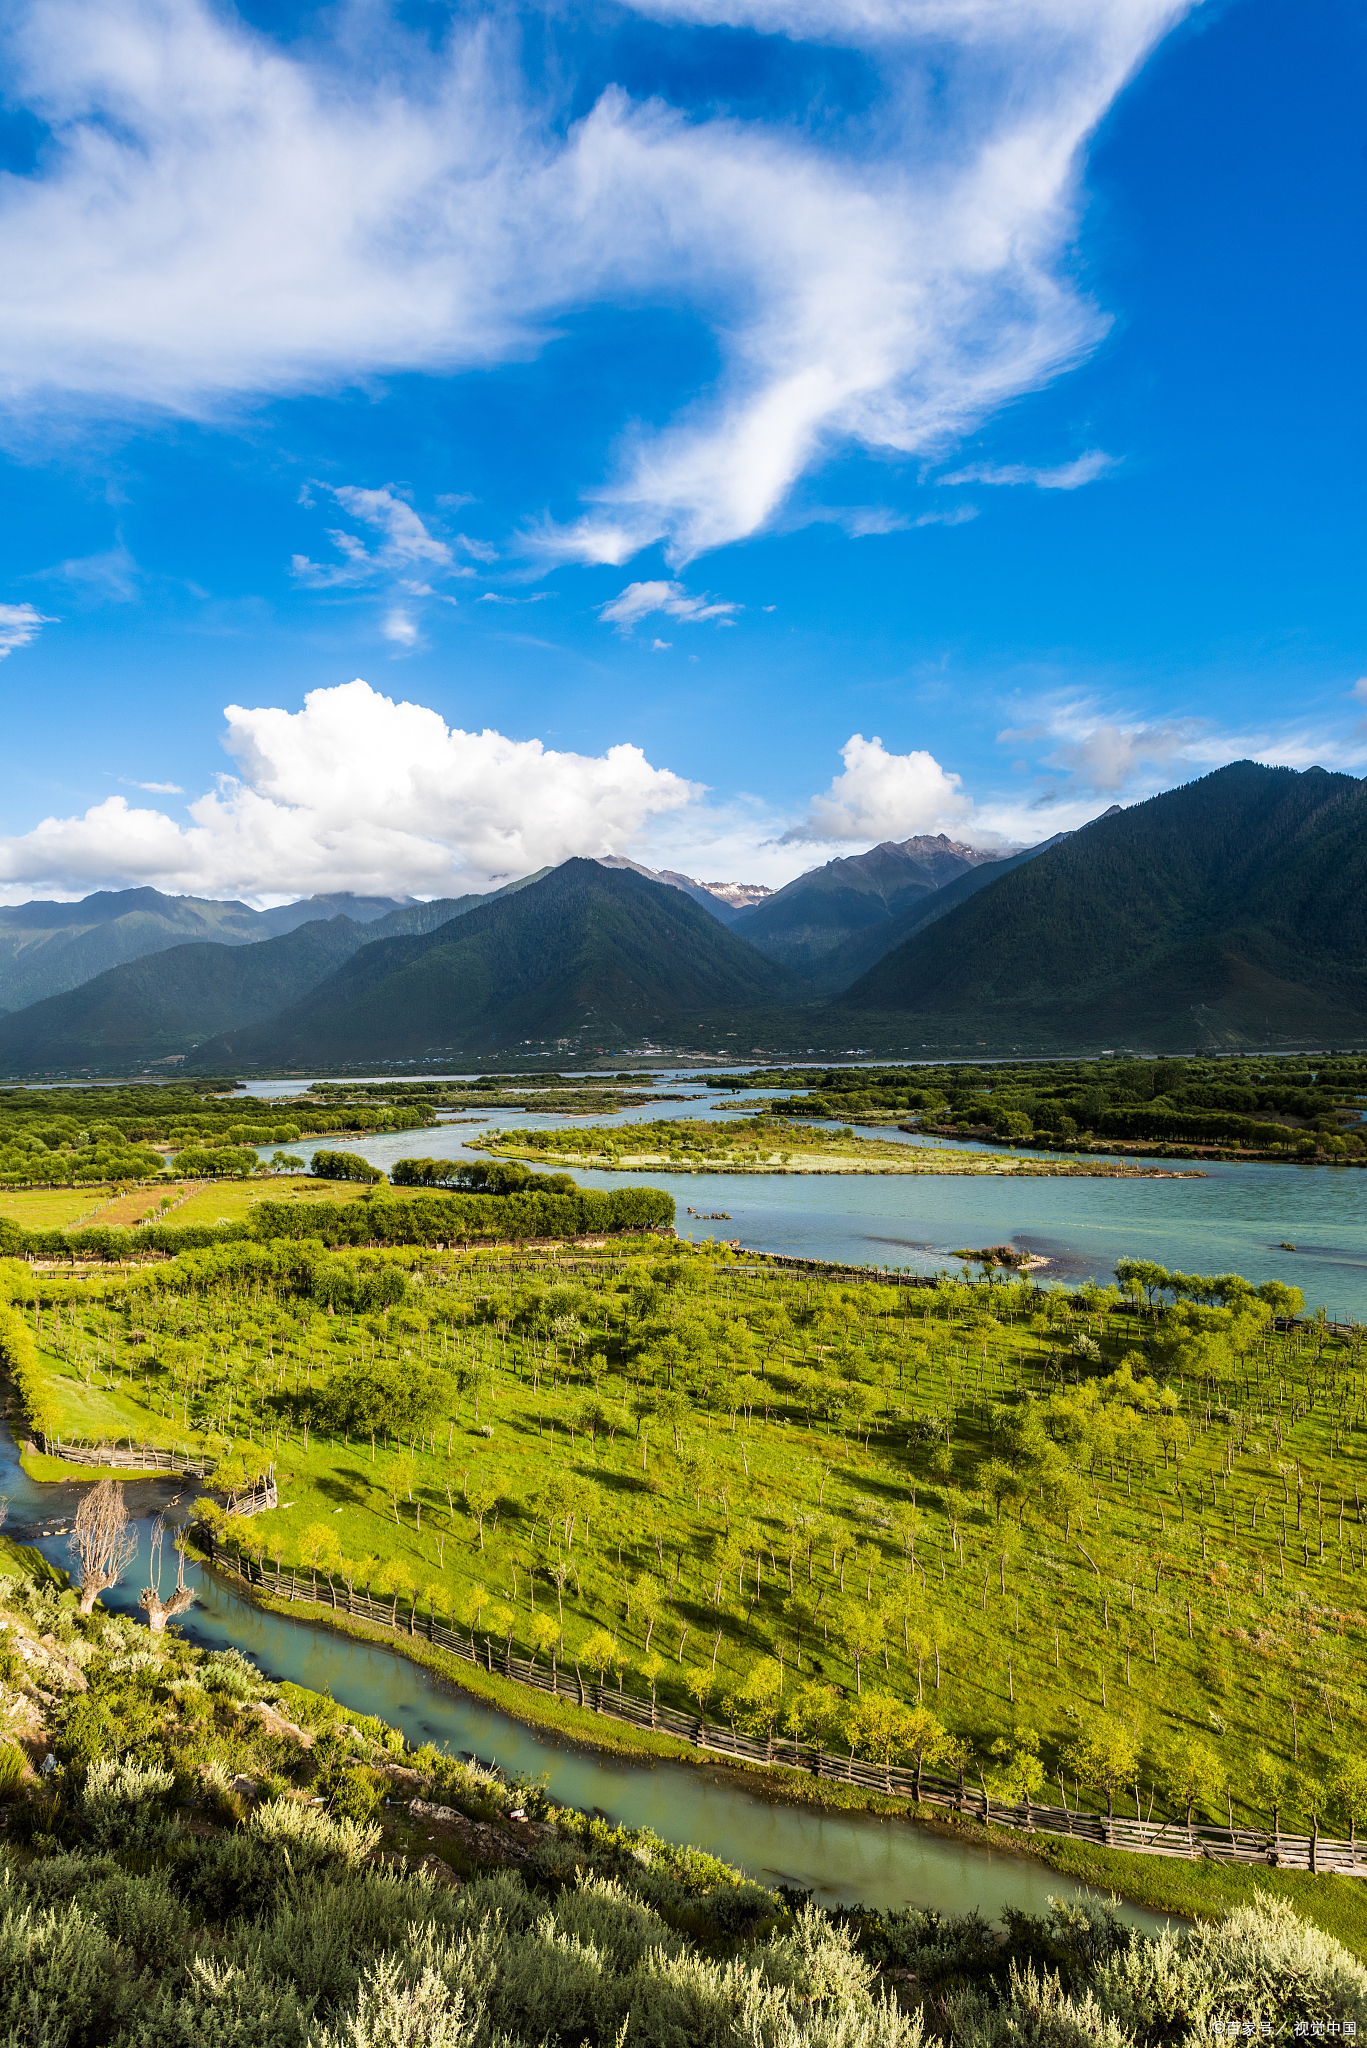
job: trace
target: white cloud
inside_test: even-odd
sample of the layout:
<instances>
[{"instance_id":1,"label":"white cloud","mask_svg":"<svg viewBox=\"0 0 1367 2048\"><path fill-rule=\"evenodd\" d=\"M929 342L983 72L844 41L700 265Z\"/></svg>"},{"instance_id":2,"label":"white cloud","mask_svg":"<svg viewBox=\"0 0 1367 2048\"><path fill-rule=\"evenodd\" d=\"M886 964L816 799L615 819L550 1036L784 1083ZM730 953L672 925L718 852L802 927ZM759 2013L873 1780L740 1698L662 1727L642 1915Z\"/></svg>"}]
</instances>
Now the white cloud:
<instances>
[{"instance_id":1,"label":"white cloud","mask_svg":"<svg viewBox=\"0 0 1367 2048\"><path fill-rule=\"evenodd\" d=\"M1004 728L996 738L1013 750L1033 748L1033 759L1013 762L1010 773L1034 775L1034 792L984 797L975 808L975 826L1018 841L1040 838L1082 824L1110 800L1130 804L1242 758L1301 770L1314 766L1359 773L1367 756L1367 732L1360 728L1356 735L1306 727L1232 730L1201 718L1145 717L1073 693L1044 694L1033 703L1025 723Z\"/></svg>"},{"instance_id":2,"label":"white cloud","mask_svg":"<svg viewBox=\"0 0 1367 2048\"><path fill-rule=\"evenodd\" d=\"M179 795L184 793L182 786L169 782L139 781L132 778L120 777L119 781L127 786L136 788L152 794L170 794Z\"/></svg>"},{"instance_id":3,"label":"white cloud","mask_svg":"<svg viewBox=\"0 0 1367 2048\"><path fill-rule=\"evenodd\" d=\"M1360 678L1354 683L1351 694L1358 700L1362 702L1367 702L1367 675Z\"/></svg>"},{"instance_id":4,"label":"white cloud","mask_svg":"<svg viewBox=\"0 0 1367 2048\"><path fill-rule=\"evenodd\" d=\"M937 480L948 486L970 483L1003 486L1030 485L1043 489L1072 491L1105 476L1118 465L1119 459L1098 450L1090 450L1069 463L1049 468L1017 464L1002 465L984 464L970 465Z\"/></svg>"},{"instance_id":5,"label":"white cloud","mask_svg":"<svg viewBox=\"0 0 1367 2048\"><path fill-rule=\"evenodd\" d=\"M360 681L307 694L302 711L228 706L224 744L240 771L191 803L188 826L116 795L78 817L48 818L27 833L0 841L0 894L12 902L42 890L81 893L91 888L146 883L174 892L275 900L335 890L439 896L481 887L578 855L633 851L650 822L697 799L698 787L648 762L639 748L622 743L595 757L546 749L539 741L449 729L437 713L418 704L394 701Z\"/></svg>"},{"instance_id":6,"label":"white cloud","mask_svg":"<svg viewBox=\"0 0 1367 2048\"><path fill-rule=\"evenodd\" d=\"M479 12L435 49L373 11L341 10L335 46L312 36L286 48L200 0L17 0L7 19L6 88L44 122L48 138L38 171L0 186L0 267L6 279L0 387L13 406L157 408L203 416L269 394L335 389L393 371L447 372L534 351L565 309L620 299L689 309L715 335L722 366L709 395L657 434L642 431L583 519L534 537L544 557L620 563L657 538L677 563L770 523L800 474L840 443L934 456L1003 403L1082 357L1106 327L1068 272L1082 148L1119 89L1189 0L642 0L639 12L863 48L881 90L856 118L747 120L692 114L609 87L582 119L524 74L516 28ZM334 581L353 581L360 558L342 541Z\"/></svg>"},{"instance_id":7,"label":"white cloud","mask_svg":"<svg viewBox=\"0 0 1367 2048\"><path fill-rule=\"evenodd\" d=\"M813 798L807 817L783 833L783 843L814 841L832 843L897 839L962 825L972 814L971 800L963 793L960 776L946 771L930 753L919 749L900 755L887 752L881 739L854 734L841 750L845 771L834 777L826 793Z\"/></svg>"},{"instance_id":8,"label":"white cloud","mask_svg":"<svg viewBox=\"0 0 1367 2048\"><path fill-rule=\"evenodd\" d=\"M120 540L112 548L83 557L67 559L37 574L41 580L64 583L94 602L126 603L135 601L139 594L141 571L127 546Z\"/></svg>"},{"instance_id":9,"label":"white cloud","mask_svg":"<svg viewBox=\"0 0 1367 2048\"><path fill-rule=\"evenodd\" d=\"M1209 748L1209 729L1203 721L1194 718L1149 720L1105 714L1093 700L1067 696L1042 699L1033 721L1023 726L1004 728L996 737L1006 745L1045 741L1051 750L1042 756L1045 767L1071 778L1075 785L1091 792L1113 794L1129 789L1148 772L1150 777L1197 764ZM1219 751L1220 762L1231 759L1229 751Z\"/></svg>"},{"instance_id":10,"label":"white cloud","mask_svg":"<svg viewBox=\"0 0 1367 2048\"><path fill-rule=\"evenodd\" d=\"M456 562L452 546L431 533L419 515L391 486L375 489L348 486L326 487L347 512L382 535L380 545L370 551L358 536L341 529L330 529L329 538L342 558L337 564L319 564L300 554L291 558L291 572L305 587L318 589L360 586L384 580L399 581L416 596L433 594L422 580L428 574L468 576L476 572ZM493 558L493 551L461 537L458 544L486 559Z\"/></svg>"},{"instance_id":11,"label":"white cloud","mask_svg":"<svg viewBox=\"0 0 1367 2048\"><path fill-rule=\"evenodd\" d=\"M727 624L734 623L732 615L743 608L739 603L715 601L704 595L691 594L678 582L655 580L630 583L619 595L599 608L599 616L605 622L614 623L623 634L629 634L635 624L652 615L661 614L689 623L711 620Z\"/></svg>"},{"instance_id":12,"label":"white cloud","mask_svg":"<svg viewBox=\"0 0 1367 2048\"><path fill-rule=\"evenodd\" d=\"M654 638L651 644L651 651L669 651L673 643L664 640L659 638Z\"/></svg>"},{"instance_id":13,"label":"white cloud","mask_svg":"<svg viewBox=\"0 0 1367 2048\"><path fill-rule=\"evenodd\" d=\"M384 637L399 646L410 649L418 644L420 632L417 622L409 610L395 606L384 616L381 629Z\"/></svg>"},{"instance_id":14,"label":"white cloud","mask_svg":"<svg viewBox=\"0 0 1367 2048\"><path fill-rule=\"evenodd\" d=\"M58 622L47 615L42 614L30 603L0 604L0 659L4 659L13 652L30 644L38 635L44 624Z\"/></svg>"}]
</instances>

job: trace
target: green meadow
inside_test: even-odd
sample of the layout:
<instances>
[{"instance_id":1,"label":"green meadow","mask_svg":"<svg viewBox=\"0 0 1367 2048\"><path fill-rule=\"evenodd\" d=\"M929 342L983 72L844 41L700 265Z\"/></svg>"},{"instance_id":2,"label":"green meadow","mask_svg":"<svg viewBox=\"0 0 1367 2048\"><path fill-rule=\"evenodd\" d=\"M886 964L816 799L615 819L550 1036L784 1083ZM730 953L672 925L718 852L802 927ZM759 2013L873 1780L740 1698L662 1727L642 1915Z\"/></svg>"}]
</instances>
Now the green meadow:
<instances>
[{"instance_id":1,"label":"green meadow","mask_svg":"<svg viewBox=\"0 0 1367 2048\"><path fill-rule=\"evenodd\" d=\"M779 1728L890 1761L920 1756L1005 1796L1074 1799L1155 1813L1346 1832L1361 1819L1363 1726L1362 1332L1303 1315L1291 1289L1125 1266L1125 1288L1045 1291L1016 1278L910 1286L813 1277L649 1237L554 1253L395 1248L338 1253L306 1241L218 1244L156 1265L73 1280L10 1263L7 1349L31 1413L51 1435L144 1439L208 1452L220 1487L277 1468L279 1510L218 1525L245 1553L386 1599L398 1624L439 1618L752 1731Z\"/></svg>"}]
</instances>

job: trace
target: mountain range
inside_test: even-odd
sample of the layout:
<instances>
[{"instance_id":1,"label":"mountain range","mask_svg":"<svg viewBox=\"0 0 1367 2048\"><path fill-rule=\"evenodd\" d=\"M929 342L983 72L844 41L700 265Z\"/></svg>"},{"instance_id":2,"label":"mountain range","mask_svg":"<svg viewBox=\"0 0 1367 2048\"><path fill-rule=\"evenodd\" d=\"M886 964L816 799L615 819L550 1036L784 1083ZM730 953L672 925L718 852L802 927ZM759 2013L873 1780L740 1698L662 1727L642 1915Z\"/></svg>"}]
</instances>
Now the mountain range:
<instances>
[{"instance_id":1,"label":"mountain range","mask_svg":"<svg viewBox=\"0 0 1367 2048\"><path fill-rule=\"evenodd\" d=\"M496 1051L513 1043L568 1038L597 1041L603 1049L666 1029L688 1014L799 1002L805 992L796 977L746 944L684 892L594 860L571 859L507 902L491 903L422 936L379 939L352 950L345 963L301 999L266 1022L224 1032L195 1048L190 1065L216 1072L240 1063L277 1066Z\"/></svg>"},{"instance_id":2,"label":"mountain range","mask_svg":"<svg viewBox=\"0 0 1367 2048\"><path fill-rule=\"evenodd\" d=\"M0 1074L118 1070L183 1059L198 1071L452 1057L529 1049L611 1051L647 1039L748 1056L757 1043L767 1050L1079 1049L1114 1043L1151 1051L1367 1038L1367 783L1317 769L1298 772L1242 762L1033 848L1000 857L926 835L832 862L771 893L645 870L626 860L573 860L489 894L385 907L383 899L317 898L265 912L138 891L0 913L0 935L31 935L30 975L77 973L84 946L144 944L144 952L0 1018ZM6 962L17 977L25 957L18 943ZM178 922L199 935L174 943Z\"/></svg>"},{"instance_id":3,"label":"mountain range","mask_svg":"<svg viewBox=\"0 0 1367 2048\"><path fill-rule=\"evenodd\" d=\"M979 1042L1047 1047L1118 1041L1159 1051L1205 1044L1269 1044L1293 1038L1326 1044L1367 1034L1367 782L1315 768L1300 772L1241 761L1127 810L1108 814L999 879L886 955L840 997L837 1008L864 1033L892 1026L914 1041L927 1031Z\"/></svg>"}]
</instances>

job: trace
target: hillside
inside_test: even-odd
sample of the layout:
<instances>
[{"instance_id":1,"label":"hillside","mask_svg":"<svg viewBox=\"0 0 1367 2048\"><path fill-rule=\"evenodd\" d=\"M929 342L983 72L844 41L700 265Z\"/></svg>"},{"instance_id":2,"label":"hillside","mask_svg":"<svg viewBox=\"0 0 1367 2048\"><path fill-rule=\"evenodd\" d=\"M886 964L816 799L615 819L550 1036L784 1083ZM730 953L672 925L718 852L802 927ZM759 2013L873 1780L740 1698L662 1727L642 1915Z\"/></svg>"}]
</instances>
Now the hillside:
<instances>
[{"instance_id":1,"label":"hillside","mask_svg":"<svg viewBox=\"0 0 1367 2048\"><path fill-rule=\"evenodd\" d=\"M971 868L930 893L915 895L893 914L858 931L818 957L804 976L814 994L834 996L846 989L895 948L1016 867L1032 859L1068 835L1060 836L1001 860L990 860Z\"/></svg>"},{"instance_id":2,"label":"hillside","mask_svg":"<svg viewBox=\"0 0 1367 2048\"><path fill-rule=\"evenodd\" d=\"M199 1067L412 1057L565 1038L612 1046L664 1028L672 1019L692 1013L784 1003L801 992L792 976L747 945L681 891L578 858L565 863L542 880L424 936L378 940L366 946L317 989L267 1023L224 1032L196 1052Z\"/></svg>"},{"instance_id":3,"label":"hillside","mask_svg":"<svg viewBox=\"0 0 1367 2048\"><path fill-rule=\"evenodd\" d=\"M231 1024L255 1021L298 999L367 942L367 928L343 916L309 923L292 932L255 943L197 943L181 945L107 970L75 989L45 999L0 1020L0 1074L17 1075L72 1069L125 1072L132 1066L187 1053L201 1040Z\"/></svg>"},{"instance_id":4,"label":"hillside","mask_svg":"<svg viewBox=\"0 0 1367 2048\"><path fill-rule=\"evenodd\" d=\"M405 909L392 898L361 898L344 894L281 905L261 913L240 902L166 896L152 887L98 892L78 902L37 901L0 908L0 1011L16 1011L79 986L108 969L195 941L241 946L284 935L305 924L344 915L361 925Z\"/></svg>"},{"instance_id":5,"label":"hillside","mask_svg":"<svg viewBox=\"0 0 1367 2048\"><path fill-rule=\"evenodd\" d=\"M944 837L922 835L900 843L886 842L861 855L839 858L804 874L735 918L735 929L754 946L802 976L811 987L840 988L850 977L832 981L825 971L827 956L859 933L881 928L891 919L994 858Z\"/></svg>"},{"instance_id":6,"label":"hillside","mask_svg":"<svg viewBox=\"0 0 1367 2048\"><path fill-rule=\"evenodd\" d=\"M1367 1035L1367 784L1345 775L1240 762L1126 811L1106 816L993 882L880 961L833 1006L828 1022L878 1040L886 1032L931 1045L1128 1046L1155 1051L1293 1040L1326 1043Z\"/></svg>"}]
</instances>

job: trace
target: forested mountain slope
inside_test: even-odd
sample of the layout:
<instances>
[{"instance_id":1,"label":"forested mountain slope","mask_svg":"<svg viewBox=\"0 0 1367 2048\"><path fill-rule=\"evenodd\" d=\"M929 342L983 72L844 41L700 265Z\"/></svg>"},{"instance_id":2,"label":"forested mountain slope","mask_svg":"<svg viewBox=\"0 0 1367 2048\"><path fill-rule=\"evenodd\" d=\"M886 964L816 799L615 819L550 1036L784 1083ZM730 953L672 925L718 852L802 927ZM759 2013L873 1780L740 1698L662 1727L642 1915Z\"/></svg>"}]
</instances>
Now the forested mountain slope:
<instances>
[{"instance_id":1,"label":"forested mountain slope","mask_svg":"<svg viewBox=\"0 0 1367 2048\"><path fill-rule=\"evenodd\" d=\"M1108 1043L1163 1049L1318 1038L1323 1042L1367 1033L1367 785L1346 775L1241 762L1091 825L999 879L888 955L841 997L833 1009L867 1036L885 1027L916 1042L1064 1046Z\"/></svg>"},{"instance_id":2,"label":"forested mountain slope","mask_svg":"<svg viewBox=\"0 0 1367 2048\"><path fill-rule=\"evenodd\" d=\"M575 858L534 884L422 937L379 940L366 946L322 986L266 1024L224 1033L198 1050L194 1059L202 1067L427 1056L438 1051L478 1050L566 1036L612 1045L662 1030L675 1018L698 1012L784 1003L802 994L794 977L749 946L679 890Z\"/></svg>"},{"instance_id":3,"label":"forested mountain slope","mask_svg":"<svg viewBox=\"0 0 1367 2048\"><path fill-rule=\"evenodd\" d=\"M343 915L362 925L404 908L395 899L334 895L257 911L242 902L168 896L152 887L99 892L76 902L36 901L0 908L0 1011L15 1011L77 987L110 968L197 940L235 946L285 935L305 924Z\"/></svg>"},{"instance_id":4,"label":"forested mountain slope","mask_svg":"<svg viewBox=\"0 0 1367 2048\"><path fill-rule=\"evenodd\" d=\"M841 986L822 974L826 955L855 934L880 927L912 903L921 902L948 883L991 861L992 856L939 836L921 835L901 843L885 842L860 855L840 858L803 874L753 908L740 913L734 924L739 933L762 951L798 972L814 986L814 975L825 986Z\"/></svg>"},{"instance_id":5,"label":"forested mountain slope","mask_svg":"<svg viewBox=\"0 0 1367 2048\"><path fill-rule=\"evenodd\" d=\"M272 1014L318 983L367 942L367 928L343 916L309 923L290 933L254 944L203 943L182 945L110 969L73 990L48 998L0 1020L0 1074L19 1075L80 1068L124 1072L134 1065L190 1052L198 1041L224 1029L225 1023L250 1021Z\"/></svg>"}]
</instances>

